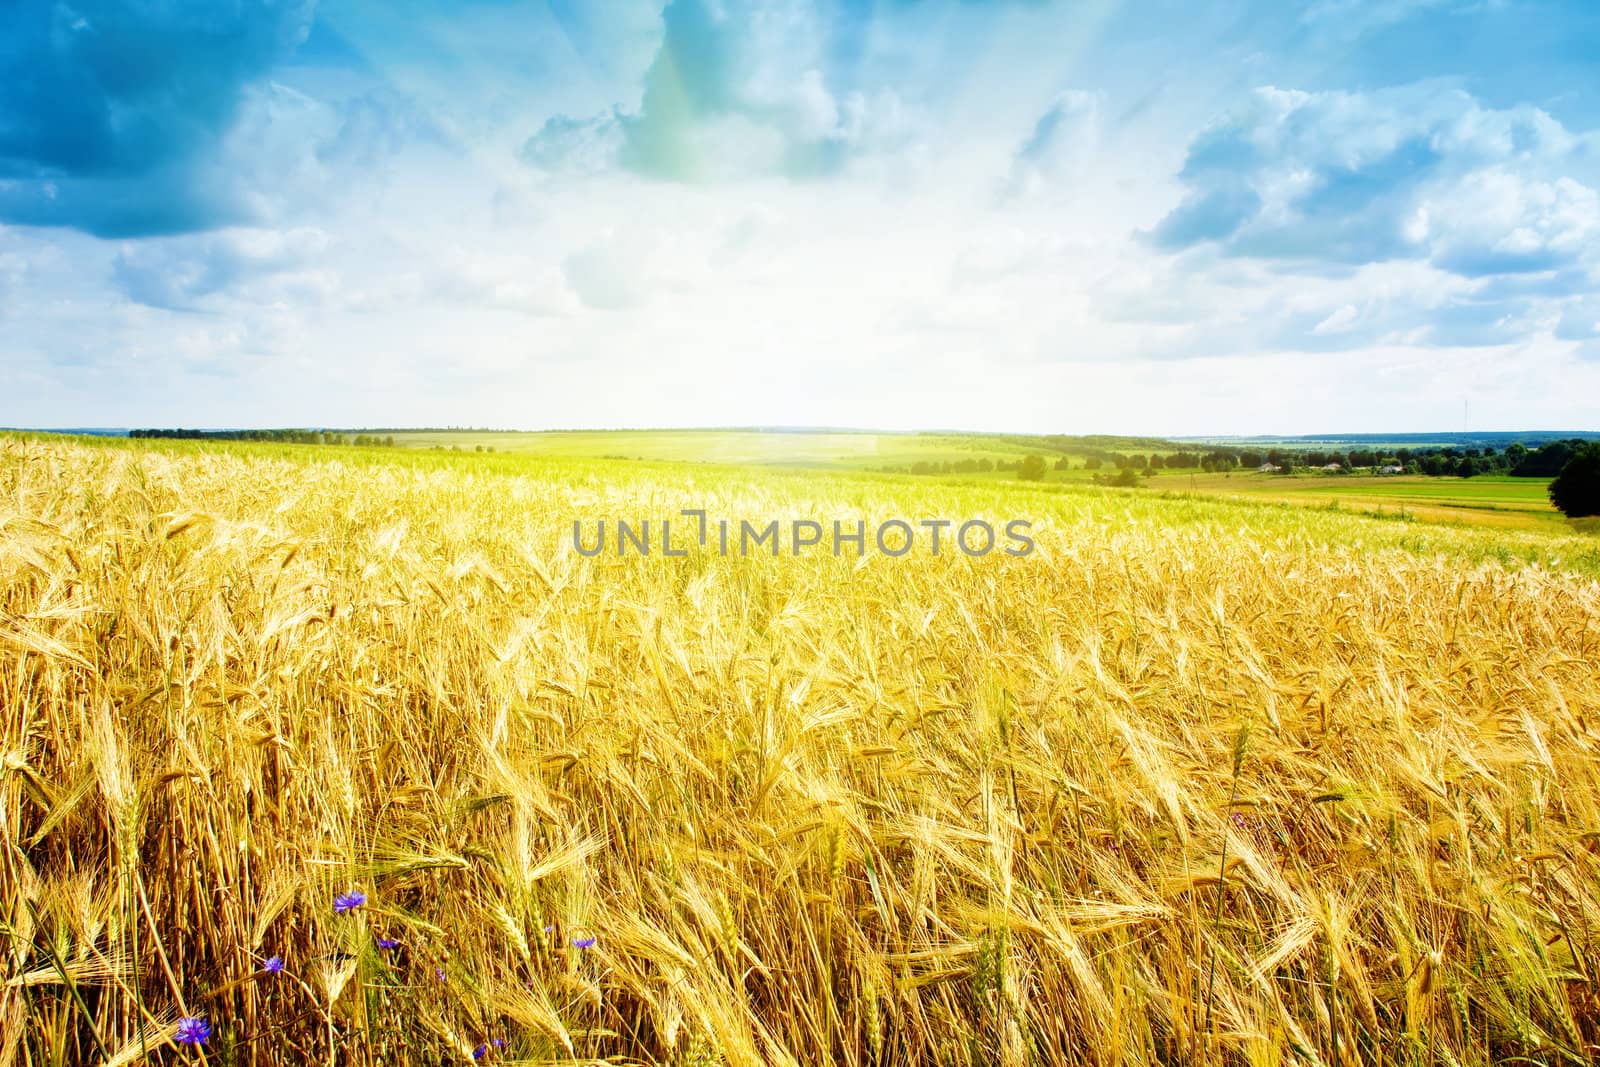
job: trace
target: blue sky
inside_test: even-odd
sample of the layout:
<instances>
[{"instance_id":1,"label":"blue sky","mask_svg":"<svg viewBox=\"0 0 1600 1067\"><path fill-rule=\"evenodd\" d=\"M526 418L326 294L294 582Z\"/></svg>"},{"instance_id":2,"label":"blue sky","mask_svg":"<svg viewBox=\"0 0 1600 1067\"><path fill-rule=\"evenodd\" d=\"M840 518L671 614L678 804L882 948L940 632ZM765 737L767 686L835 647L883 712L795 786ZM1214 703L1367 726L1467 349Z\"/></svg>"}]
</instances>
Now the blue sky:
<instances>
[{"instance_id":1,"label":"blue sky","mask_svg":"<svg viewBox=\"0 0 1600 1067\"><path fill-rule=\"evenodd\" d=\"M1181 434L1600 427L1600 3L1547 0L1321 0L1303 4L1010 0L785 0L776 3L354 0L0 0L0 425L478 425L527 427L785 424Z\"/></svg>"}]
</instances>

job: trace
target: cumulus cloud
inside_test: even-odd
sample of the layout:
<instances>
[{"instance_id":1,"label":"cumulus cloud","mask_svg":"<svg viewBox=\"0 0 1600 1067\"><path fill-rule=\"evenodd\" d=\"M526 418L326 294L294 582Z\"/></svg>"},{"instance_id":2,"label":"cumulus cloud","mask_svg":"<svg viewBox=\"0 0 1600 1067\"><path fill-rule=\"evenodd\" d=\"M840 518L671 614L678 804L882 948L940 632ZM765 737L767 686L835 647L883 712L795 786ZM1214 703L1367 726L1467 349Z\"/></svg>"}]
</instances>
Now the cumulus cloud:
<instances>
[{"instance_id":1,"label":"cumulus cloud","mask_svg":"<svg viewBox=\"0 0 1600 1067\"><path fill-rule=\"evenodd\" d=\"M1160 248L1174 251L1212 242L1225 255L1354 265L1400 259L1426 260L1445 270L1468 277L1559 270L1588 257L1600 219L1595 185L1600 176L1595 138L1572 133L1536 107L1488 109L1463 92L1425 86L1371 93L1256 90L1245 107L1210 126L1191 142L1180 177L1185 198L1146 235Z\"/></svg>"},{"instance_id":2,"label":"cumulus cloud","mask_svg":"<svg viewBox=\"0 0 1600 1067\"><path fill-rule=\"evenodd\" d=\"M448 139L439 128L392 90L384 88L366 92L346 102L340 110L337 129L316 144L314 149L316 160L325 164L370 170L385 164L409 145L419 143L444 144Z\"/></svg>"},{"instance_id":3,"label":"cumulus cloud","mask_svg":"<svg viewBox=\"0 0 1600 1067\"><path fill-rule=\"evenodd\" d=\"M1446 195L1426 199L1419 205L1409 230L1411 237L1430 246L1433 260L1444 269L1470 276L1554 271L1578 262L1593 246L1600 233L1600 194L1566 175L1550 180L1529 177L1504 167L1492 167L1462 177Z\"/></svg>"},{"instance_id":4,"label":"cumulus cloud","mask_svg":"<svg viewBox=\"0 0 1600 1067\"><path fill-rule=\"evenodd\" d=\"M913 124L907 106L893 89L842 88L832 62L834 23L809 0L762 5L723 4L713 0L672 0L663 12L663 38L645 78L642 99L637 111L612 110L585 118L555 115L520 150L523 161L546 172L587 174L616 167L659 180L694 181L761 175L807 178L835 174L855 158L905 147L912 139Z\"/></svg>"},{"instance_id":5,"label":"cumulus cloud","mask_svg":"<svg viewBox=\"0 0 1600 1067\"><path fill-rule=\"evenodd\" d=\"M1102 97L1101 93L1072 90L1061 94L1039 119L1030 135L1017 150L1006 183L1006 191L1015 194L1026 194L1047 186L1069 181L1081 176L1099 149Z\"/></svg>"},{"instance_id":6,"label":"cumulus cloud","mask_svg":"<svg viewBox=\"0 0 1600 1067\"><path fill-rule=\"evenodd\" d=\"M114 282L131 301L151 307L184 311L200 309L209 297L269 276L289 274L309 268L328 248L328 236L316 229L302 228L284 232L254 229L237 229L199 237L178 237L125 242L112 261Z\"/></svg>"},{"instance_id":7,"label":"cumulus cloud","mask_svg":"<svg viewBox=\"0 0 1600 1067\"><path fill-rule=\"evenodd\" d=\"M189 0L164 3L82 0L71 5L44 0L20 0L6 6L6 32L0 42L0 219L24 224L69 226L107 237L186 232L238 220L239 206L195 166L209 156L232 125L248 87L303 40L311 23L313 0L244 0L228 4Z\"/></svg>"},{"instance_id":8,"label":"cumulus cloud","mask_svg":"<svg viewBox=\"0 0 1600 1067\"><path fill-rule=\"evenodd\" d=\"M624 145L623 116L615 110L587 119L576 119L563 115L552 116L522 147L520 157L525 163L544 171L569 175L591 175L612 169L616 164Z\"/></svg>"}]
</instances>

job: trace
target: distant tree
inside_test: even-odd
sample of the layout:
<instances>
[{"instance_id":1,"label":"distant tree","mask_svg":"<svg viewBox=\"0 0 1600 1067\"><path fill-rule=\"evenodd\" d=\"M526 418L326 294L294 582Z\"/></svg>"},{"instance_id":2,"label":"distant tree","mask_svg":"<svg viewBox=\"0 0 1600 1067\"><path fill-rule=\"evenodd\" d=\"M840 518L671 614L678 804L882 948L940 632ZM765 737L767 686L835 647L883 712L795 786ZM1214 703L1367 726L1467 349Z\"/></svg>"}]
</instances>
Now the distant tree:
<instances>
[{"instance_id":1,"label":"distant tree","mask_svg":"<svg viewBox=\"0 0 1600 1067\"><path fill-rule=\"evenodd\" d=\"M1478 473L1478 465L1479 461L1475 459L1470 455L1465 455L1457 463L1455 473L1459 476L1465 478L1469 478Z\"/></svg>"},{"instance_id":2,"label":"distant tree","mask_svg":"<svg viewBox=\"0 0 1600 1067\"><path fill-rule=\"evenodd\" d=\"M1029 454L1020 461L1017 470L1018 477L1022 480L1031 481L1039 481L1044 479L1046 471L1046 462L1044 458L1036 454Z\"/></svg>"},{"instance_id":3,"label":"distant tree","mask_svg":"<svg viewBox=\"0 0 1600 1067\"><path fill-rule=\"evenodd\" d=\"M1600 443L1590 442L1576 449L1549 487L1549 496L1553 504L1567 516L1573 518L1600 515Z\"/></svg>"},{"instance_id":4,"label":"distant tree","mask_svg":"<svg viewBox=\"0 0 1600 1067\"><path fill-rule=\"evenodd\" d=\"M1548 442L1536 450L1525 454L1512 470L1512 474L1527 477L1555 477L1562 471L1569 460L1584 445L1580 439L1565 440Z\"/></svg>"},{"instance_id":5,"label":"distant tree","mask_svg":"<svg viewBox=\"0 0 1600 1067\"><path fill-rule=\"evenodd\" d=\"M1069 458L1063 454L1053 463L1053 469L1060 471L1069 469Z\"/></svg>"},{"instance_id":6,"label":"distant tree","mask_svg":"<svg viewBox=\"0 0 1600 1067\"><path fill-rule=\"evenodd\" d=\"M1102 465L1102 461L1099 457L1091 456L1085 459L1083 463L1083 469L1092 471L1100 469Z\"/></svg>"},{"instance_id":7,"label":"distant tree","mask_svg":"<svg viewBox=\"0 0 1600 1067\"><path fill-rule=\"evenodd\" d=\"M994 469L994 463L989 457L983 457L978 460L977 467L978 471L984 473L992 472Z\"/></svg>"},{"instance_id":8,"label":"distant tree","mask_svg":"<svg viewBox=\"0 0 1600 1067\"><path fill-rule=\"evenodd\" d=\"M1116 476L1110 480L1109 484L1120 487L1131 487L1139 485L1139 475L1132 467L1122 466Z\"/></svg>"}]
</instances>

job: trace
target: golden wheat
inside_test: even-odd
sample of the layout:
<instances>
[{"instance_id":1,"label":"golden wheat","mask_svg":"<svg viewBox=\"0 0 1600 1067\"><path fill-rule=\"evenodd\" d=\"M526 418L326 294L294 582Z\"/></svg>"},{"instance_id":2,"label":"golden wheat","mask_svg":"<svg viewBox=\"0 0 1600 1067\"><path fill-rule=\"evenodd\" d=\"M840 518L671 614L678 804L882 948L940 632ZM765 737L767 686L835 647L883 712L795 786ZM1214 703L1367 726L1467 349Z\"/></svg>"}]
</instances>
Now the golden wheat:
<instances>
[{"instance_id":1,"label":"golden wheat","mask_svg":"<svg viewBox=\"0 0 1600 1067\"><path fill-rule=\"evenodd\" d=\"M0 444L0 913L5 932L0 1062L435 1063L455 1060L704 1064L1591 1063L1600 1030L1600 586L1563 565L1582 542L1521 542L1343 515L1119 495L605 464L289 458L285 449L98 447L15 438ZM672 514L680 506L753 517L1020 514L1035 519L1034 556L584 558L560 546L575 516ZM206 1044L175 1044L179 1018L207 1019Z\"/></svg>"}]
</instances>

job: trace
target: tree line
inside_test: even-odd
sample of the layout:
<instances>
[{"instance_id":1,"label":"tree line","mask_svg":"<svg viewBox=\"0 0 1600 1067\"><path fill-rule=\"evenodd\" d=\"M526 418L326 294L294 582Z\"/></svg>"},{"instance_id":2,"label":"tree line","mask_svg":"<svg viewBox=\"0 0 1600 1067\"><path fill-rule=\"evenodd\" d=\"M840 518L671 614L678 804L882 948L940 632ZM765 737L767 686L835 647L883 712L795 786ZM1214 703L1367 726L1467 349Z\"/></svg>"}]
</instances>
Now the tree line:
<instances>
[{"instance_id":1,"label":"tree line","mask_svg":"<svg viewBox=\"0 0 1600 1067\"><path fill-rule=\"evenodd\" d=\"M130 438L155 439L182 439L262 442L319 445L354 445L360 447L394 447L396 443L393 435L360 434L350 435L328 431L296 429L207 430L189 429L134 429L129 432Z\"/></svg>"},{"instance_id":2,"label":"tree line","mask_svg":"<svg viewBox=\"0 0 1600 1067\"><path fill-rule=\"evenodd\" d=\"M1554 478L1586 444L1580 437L1549 442L1532 449L1515 442L1499 450L1492 446L1459 448L1451 446L1388 449L1361 448L1348 450L1222 447L1195 451L1132 453L1078 449L1077 468L1090 471L1111 470L1120 471L1195 470L1209 472L1274 468L1276 473L1288 474L1307 469L1342 473L1393 468L1396 473L1465 477L1496 473L1524 477ZM1066 470L1074 467L1074 458L1063 454L1051 461L1042 456L1032 455L1018 459L965 458L957 460L919 460L907 465L888 465L876 469L891 473L934 475L1015 472L1025 480L1039 480L1047 469Z\"/></svg>"}]
</instances>

